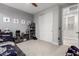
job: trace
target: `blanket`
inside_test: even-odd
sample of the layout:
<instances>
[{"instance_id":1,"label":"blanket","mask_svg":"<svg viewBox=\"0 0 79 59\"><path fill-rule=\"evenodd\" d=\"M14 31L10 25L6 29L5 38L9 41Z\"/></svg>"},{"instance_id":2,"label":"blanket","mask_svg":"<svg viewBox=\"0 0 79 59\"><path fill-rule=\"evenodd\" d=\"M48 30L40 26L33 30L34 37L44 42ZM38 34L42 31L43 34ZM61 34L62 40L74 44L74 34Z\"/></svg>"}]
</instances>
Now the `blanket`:
<instances>
[{"instance_id":1,"label":"blanket","mask_svg":"<svg viewBox=\"0 0 79 59\"><path fill-rule=\"evenodd\" d=\"M67 51L66 54L66 56L79 56L79 48L78 48L75 46L70 46Z\"/></svg>"},{"instance_id":2,"label":"blanket","mask_svg":"<svg viewBox=\"0 0 79 59\"><path fill-rule=\"evenodd\" d=\"M3 45L5 46L0 46L0 56L17 56L17 51L16 51L14 46L10 45Z\"/></svg>"}]
</instances>

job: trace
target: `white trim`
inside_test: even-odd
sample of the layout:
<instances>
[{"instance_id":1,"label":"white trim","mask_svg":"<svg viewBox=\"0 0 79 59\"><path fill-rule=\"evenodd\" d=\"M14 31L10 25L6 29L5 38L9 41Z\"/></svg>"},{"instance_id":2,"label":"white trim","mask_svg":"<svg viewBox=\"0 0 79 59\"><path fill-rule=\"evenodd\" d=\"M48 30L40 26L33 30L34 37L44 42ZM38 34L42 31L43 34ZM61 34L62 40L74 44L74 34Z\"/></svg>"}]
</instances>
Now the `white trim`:
<instances>
[{"instance_id":1,"label":"white trim","mask_svg":"<svg viewBox=\"0 0 79 59\"><path fill-rule=\"evenodd\" d=\"M58 45L58 43L56 42L52 42L52 44Z\"/></svg>"}]
</instances>

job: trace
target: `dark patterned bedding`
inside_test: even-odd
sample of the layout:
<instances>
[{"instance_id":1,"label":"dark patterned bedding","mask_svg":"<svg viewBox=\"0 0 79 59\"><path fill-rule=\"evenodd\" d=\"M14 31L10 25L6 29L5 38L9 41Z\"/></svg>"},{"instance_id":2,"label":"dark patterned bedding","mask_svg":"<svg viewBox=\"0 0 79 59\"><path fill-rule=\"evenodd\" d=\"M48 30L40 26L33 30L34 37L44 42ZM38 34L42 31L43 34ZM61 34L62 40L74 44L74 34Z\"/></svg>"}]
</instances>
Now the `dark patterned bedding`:
<instances>
[{"instance_id":1,"label":"dark patterned bedding","mask_svg":"<svg viewBox=\"0 0 79 59\"><path fill-rule=\"evenodd\" d=\"M5 43L0 43L0 56L17 56L17 52L15 46L13 42L3 42Z\"/></svg>"},{"instance_id":2,"label":"dark patterned bedding","mask_svg":"<svg viewBox=\"0 0 79 59\"><path fill-rule=\"evenodd\" d=\"M0 56L17 56L17 51L16 51L14 46L10 45L3 45L5 46L0 46L0 49L2 49L1 53L0 51Z\"/></svg>"},{"instance_id":3,"label":"dark patterned bedding","mask_svg":"<svg viewBox=\"0 0 79 59\"><path fill-rule=\"evenodd\" d=\"M67 51L66 54L66 56L79 56L79 48L78 48L75 46L70 46Z\"/></svg>"}]
</instances>

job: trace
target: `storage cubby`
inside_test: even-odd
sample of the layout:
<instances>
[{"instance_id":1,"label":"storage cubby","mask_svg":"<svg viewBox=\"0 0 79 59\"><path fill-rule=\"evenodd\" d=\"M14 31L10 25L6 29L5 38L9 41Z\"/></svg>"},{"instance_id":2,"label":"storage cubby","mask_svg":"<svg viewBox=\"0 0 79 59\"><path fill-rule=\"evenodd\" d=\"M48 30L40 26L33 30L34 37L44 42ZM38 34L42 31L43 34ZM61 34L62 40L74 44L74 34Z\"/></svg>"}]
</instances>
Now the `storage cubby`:
<instances>
[{"instance_id":1,"label":"storage cubby","mask_svg":"<svg viewBox=\"0 0 79 59\"><path fill-rule=\"evenodd\" d=\"M31 23L29 26L29 37L30 39L34 39L35 35L35 24L36 23L32 22Z\"/></svg>"}]
</instances>

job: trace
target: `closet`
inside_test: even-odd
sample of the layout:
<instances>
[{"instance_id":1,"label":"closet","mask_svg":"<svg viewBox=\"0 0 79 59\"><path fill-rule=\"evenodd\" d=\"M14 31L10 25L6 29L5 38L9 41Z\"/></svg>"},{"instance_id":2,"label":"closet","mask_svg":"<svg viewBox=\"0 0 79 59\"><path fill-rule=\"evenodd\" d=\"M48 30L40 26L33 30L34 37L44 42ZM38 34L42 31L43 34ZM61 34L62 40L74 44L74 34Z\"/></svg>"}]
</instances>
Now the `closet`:
<instances>
[{"instance_id":1,"label":"closet","mask_svg":"<svg viewBox=\"0 0 79 59\"><path fill-rule=\"evenodd\" d=\"M50 42L52 42L53 33L52 32L53 19L53 15L52 12L53 11L49 12L42 13L39 15L37 21L38 19L36 26L37 24L37 28L38 32L37 34L39 39L42 40Z\"/></svg>"}]
</instances>

